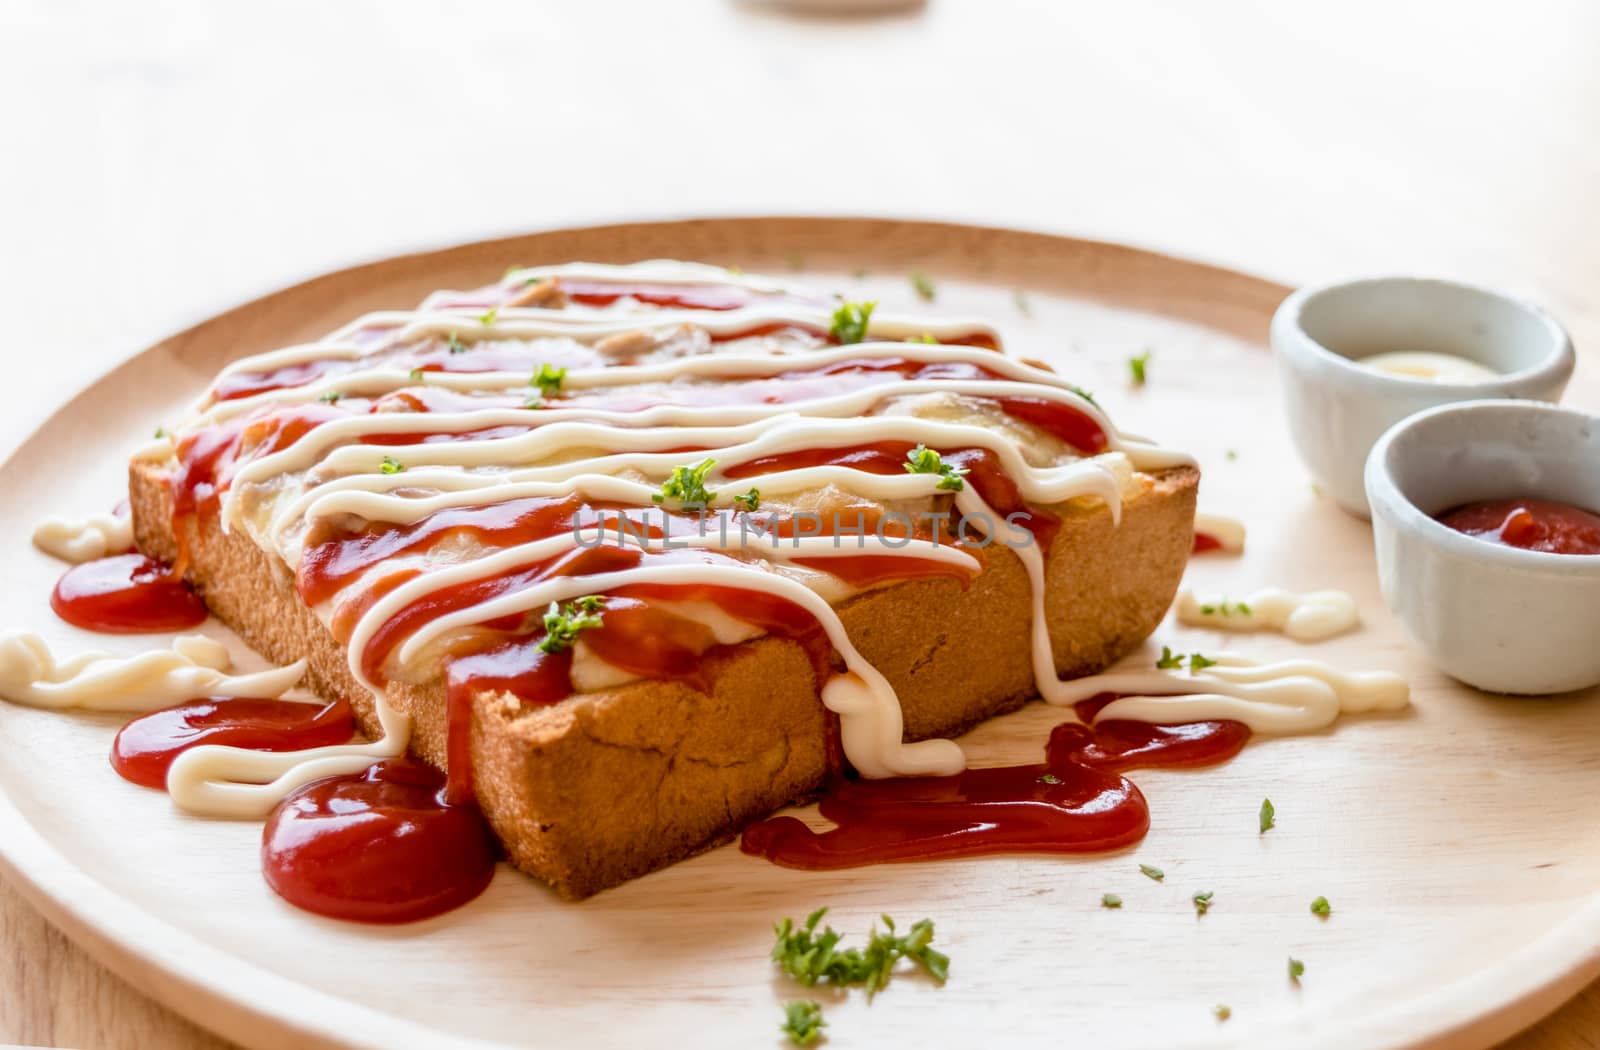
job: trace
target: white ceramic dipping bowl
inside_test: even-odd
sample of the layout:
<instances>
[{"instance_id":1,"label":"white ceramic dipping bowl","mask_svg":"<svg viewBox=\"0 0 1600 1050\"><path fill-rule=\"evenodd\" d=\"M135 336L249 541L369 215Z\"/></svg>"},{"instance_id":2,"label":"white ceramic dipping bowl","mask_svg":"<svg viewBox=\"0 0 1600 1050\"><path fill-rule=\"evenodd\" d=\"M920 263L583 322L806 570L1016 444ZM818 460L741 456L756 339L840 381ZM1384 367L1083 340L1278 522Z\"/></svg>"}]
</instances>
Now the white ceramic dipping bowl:
<instances>
[{"instance_id":1,"label":"white ceramic dipping bowl","mask_svg":"<svg viewBox=\"0 0 1600 1050\"><path fill-rule=\"evenodd\" d=\"M1574 368L1575 354L1566 332L1549 314L1529 303L1492 291L1440 280L1398 277L1369 279L1304 288L1290 295L1274 313L1270 339L1277 358L1290 429L1300 455L1318 483L1342 508L1361 517L1369 516L1362 471L1374 442L1394 423L1420 410L1447 403L1486 397L1558 401ZM1387 351L1419 351L1459 356L1487 367L1498 375L1477 381L1452 382L1388 374L1357 363L1361 358Z\"/></svg>"},{"instance_id":2,"label":"white ceramic dipping bowl","mask_svg":"<svg viewBox=\"0 0 1600 1050\"><path fill-rule=\"evenodd\" d=\"M1470 502L1531 497L1560 501L1600 513L1600 417L1532 402L1495 400L1464 402L1422 412L1393 427L1377 443L1366 466L1365 483L1371 506L1378 570L1384 599L1439 669L1468 684L1493 692L1531 694L1563 692L1600 684L1600 555L1554 554L1511 547L1468 536L1439 523L1432 516Z\"/></svg>"}]
</instances>

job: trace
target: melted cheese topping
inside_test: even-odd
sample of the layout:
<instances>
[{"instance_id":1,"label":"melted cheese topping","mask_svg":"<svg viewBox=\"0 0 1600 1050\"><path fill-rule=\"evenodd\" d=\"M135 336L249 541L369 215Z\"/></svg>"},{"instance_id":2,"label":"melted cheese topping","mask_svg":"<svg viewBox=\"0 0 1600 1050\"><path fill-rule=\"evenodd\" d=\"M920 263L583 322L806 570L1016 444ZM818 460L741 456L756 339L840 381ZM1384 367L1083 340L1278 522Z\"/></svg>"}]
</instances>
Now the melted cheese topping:
<instances>
[{"instance_id":1,"label":"melted cheese topping","mask_svg":"<svg viewBox=\"0 0 1600 1050\"><path fill-rule=\"evenodd\" d=\"M1345 592L1330 590L1296 594L1277 587L1257 591L1238 601L1221 598L1202 602L1188 589L1181 590L1176 603L1177 618L1182 624L1243 632L1267 630L1278 631L1295 640L1305 642L1321 641L1352 629L1359 624L1359 615L1354 598Z\"/></svg>"},{"instance_id":2,"label":"melted cheese topping","mask_svg":"<svg viewBox=\"0 0 1600 1050\"><path fill-rule=\"evenodd\" d=\"M31 633L14 633L0 637L0 699L39 708L147 712L200 697L216 696L268 698L280 696L301 680L306 667L304 660L284 667L243 675L230 674L231 661L225 646L200 634L175 638L169 649L148 651L127 658L95 651L58 661L42 637Z\"/></svg>"},{"instance_id":3,"label":"melted cheese topping","mask_svg":"<svg viewBox=\"0 0 1600 1050\"><path fill-rule=\"evenodd\" d=\"M804 510L832 491L881 509L930 511L952 502L941 474L871 473L835 464L727 472L784 454L898 442L988 453L1029 505L1102 502L1119 521L1122 502L1149 483L1137 472L1193 463L1192 459L1115 430L1100 408L1055 374L979 346L939 345L936 340L995 336L981 322L873 315L867 342L827 346L831 309L770 281L706 267L660 261L625 268L583 264L513 272L488 291L434 293L418 311L370 313L314 344L266 353L228 366L191 420L135 455L161 462L206 428L248 425L295 406L369 404L368 411L333 410L304 432L245 459L220 493L222 527L242 529L294 571L319 523L347 521L403 528L445 511L532 497L566 497L650 509L673 469L705 458L715 461L705 480L714 513L732 508L732 496L757 487L763 506ZM801 538L753 551L740 537L710 530L688 538L688 545L735 559L717 564L646 564L621 571L551 576L434 617L412 631L388 656L383 676L418 682L438 673L438 655L493 620L520 617L559 601L641 585L710 584L779 597L812 615L845 668L823 684L822 702L839 715L844 755L865 777L956 773L966 760L952 740L905 743L899 701L887 680L856 650L831 604L853 591L818 562L857 554L936 561L975 573L973 554L951 544L877 536ZM360 572L316 612L328 623L339 606L360 609L346 644L351 672L374 696L384 736L370 743L275 755L221 747L196 748L174 762L168 785L179 805L203 812L258 816L294 786L404 751L410 726L367 672L369 648L384 626L417 602L571 552L583 542L582 528L503 548L462 540L386 559ZM731 286L751 293L727 310L653 306L627 295L607 305L549 308L569 281ZM1041 694L1059 704L1083 688L1056 678L1045 610L1044 553L1030 543L1014 546L1032 583L1032 665ZM1098 429L1105 451L1090 453L1001 408L1005 397L1072 414ZM604 664L580 637L571 676L575 688L607 688L630 676ZM954 508L997 540L1003 518L968 483L953 495ZM551 402L529 400L529 355L566 371ZM710 617L681 602L673 610L708 625L717 640L750 637L722 612ZM453 354L486 354L484 371L415 369L420 354L442 369ZM421 395L446 399L439 411L415 410ZM718 400L718 390L749 383L747 394ZM848 382L815 382L830 370L852 374Z\"/></svg>"},{"instance_id":4,"label":"melted cheese topping","mask_svg":"<svg viewBox=\"0 0 1600 1050\"><path fill-rule=\"evenodd\" d=\"M69 562L80 563L91 561L128 550L134 546L131 517L111 514L97 514L81 519L51 517L40 523L33 532L32 541L43 552Z\"/></svg>"}]
</instances>

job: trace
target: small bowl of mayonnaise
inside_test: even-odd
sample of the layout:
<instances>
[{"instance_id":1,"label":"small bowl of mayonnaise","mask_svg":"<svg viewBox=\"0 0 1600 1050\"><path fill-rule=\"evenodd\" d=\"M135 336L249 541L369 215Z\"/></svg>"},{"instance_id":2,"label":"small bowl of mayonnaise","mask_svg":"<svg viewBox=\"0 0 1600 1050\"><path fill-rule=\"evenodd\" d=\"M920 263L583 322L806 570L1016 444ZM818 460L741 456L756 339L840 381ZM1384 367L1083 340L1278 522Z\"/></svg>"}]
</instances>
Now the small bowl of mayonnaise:
<instances>
[{"instance_id":1,"label":"small bowl of mayonnaise","mask_svg":"<svg viewBox=\"0 0 1600 1050\"><path fill-rule=\"evenodd\" d=\"M1437 279L1392 277L1365 279L1303 288L1287 297L1273 316L1271 338L1283 385L1289 427L1299 453L1321 488L1345 510L1364 518L1370 515L1362 476L1367 456L1379 437L1395 423L1419 411L1452 402L1490 398L1558 401L1576 364L1573 346L1563 327L1541 308L1507 294Z\"/></svg>"}]
</instances>

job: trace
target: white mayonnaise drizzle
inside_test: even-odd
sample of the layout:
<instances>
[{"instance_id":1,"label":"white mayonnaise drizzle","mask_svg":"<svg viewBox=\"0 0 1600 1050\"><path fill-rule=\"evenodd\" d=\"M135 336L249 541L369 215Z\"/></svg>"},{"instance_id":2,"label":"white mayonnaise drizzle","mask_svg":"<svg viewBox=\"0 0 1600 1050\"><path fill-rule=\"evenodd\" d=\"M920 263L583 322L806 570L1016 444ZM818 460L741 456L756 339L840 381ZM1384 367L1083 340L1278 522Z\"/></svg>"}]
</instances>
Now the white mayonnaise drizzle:
<instances>
[{"instance_id":1,"label":"white mayonnaise drizzle","mask_svg":"<svg viewBox=\"0 0 1600 1050\"><path fill-rule=\"evenodd\" d=\"M1241 553L1245 547L1246 527L1242 521L1220 514L1197 511L1194 517L1194 533L1208 535L1219 543L1220 549L1228 553Z\"/></svg>"},{"instance_id":2,"label":"white mayonnaise drizzle","mask_svg":"<svg viewBox=\"0 0 1600 1050\"><path fill-rule=\"evenodd\" d=\"M102 513L79 519L52 517L40 523L33 532L32 541L37 548L50 555L72 563L87 562L125 551L133 546L131 517Z\"/></svg>"},{"instance_id":3,"label":"white mayonnaise drizzle","mask_svg":"<svg viewBox=\"0 0 1600 1050\"><path fill-rule=\"evenodd\" d=\"M1160 670L1119 671L1063 682L1051 702L1074 703L1106 692L1120 695L1097 714L1096 721L1125 719L1164 724L1211 720L1238 720L1260 734L1310 733L1332 724L1341 713L1402 710L1409 705L1409 687L1400 676L1387 672L1342 672L1322 662L1300 659L1261 664L1229 652L1216 655L1216 664L1196 673Z\"/></svg>"},{"instance_id":4,"label":"white mayonnaise drizzle","mask_svg":"<svg viewBox=\"0 0 1600 1050\"><path fill-rule=\"evenodd\" d=\"M168 649L147 651L125 658L94 650L59 662L39 634L14 633L0 637L0 699L39 708L148 712L188 700L211 696L270 698L280 696L298 682L305 672L305 662L243 675L230 674L231 661L225 646L202 635L179 636Z\"/></svg>"},{"instance_id":5,"label":"white mayonnaise drizzle","mask_svg":"<svg viewBox=\"0 0 1600 1050\"><path fill-rule=\"evenodd\" d=\"M874 475L842 467L807 467L731 479L724 473L743 463L786 452L894 441L990 450L1029 503L1102 500L1117 521L1135 472L1193 463L1191 458L1117 431L1099 408L1056 375L982 348L886 340L994 331L981 323L873 315L870 342L823 348L763 337L760 352L643 354L627 363L569 369L551 406L452 412L361 412L324 423L281 450L250 461L222 496L222 527L241 526L293 570L312 522L341 515L404 526L442 510L534 496L566 496L645 507L671 469L709 457L716 507L754 486L766 503L834 487L883 504L932 506L944 495L934 474ZM438 292L416 310L367 314L315 344L287 348L230 364L223 378L327 360L350 362L304 384L200 406L178 435L259 410L344 397L375 398L419 385L500 396L528 390L528 372L412 373L394 353L418 341L451 339L469 351L486 341L545 340L571 357L611 337L683 326L724 335L783 325L826 331L831 309L776 299L722 312L657 308L629 300L606 307L508 307L483 318L466 293ZM856 651L828 598L843 581L794 561L857 553L938 561L975 572L978 562L959 548L920 541L900 546L870 535L855 543L818 537L736 552L745 565L650 562L629 571L552 578L430 621L399 645L384 673L399 680L427 678L441 646L490 620L633 584L707 583L780 596L814 615L847 669L824 685L821 701L839 715L845 756L865 776L949 774L964 768L964 754L952 740L904 742L901 706L889 682ZM384 735L374 742L277 755L216 746L193 749L174 761L167 784L179 806L199 812L260 817L286 792L317 777L356 771L405 749L410 725L364 672L366 650L381 626L406 606L446 588L486 579L571 550L578 537L559 535L501 550L453 549L364 610L346 645L350 671L373 694ZM785 403L665 404L626 413L584 408L584 392L657 385L672 389L730 379L754 379L873 358L981 367L1003 378L897 380ZM1013 395L1068 404L1101 426L1109 451L1097 456L1044 452L1056 439L1032 441L970 419L924 418L904 408L928 398L959 400ZM1344 704L1328 675L1304 670L1285 679L1309 683L1285 701L1268 684L1255 691L1247 670L1216 669L1199 680L1230 710L1251 703L1252 725L1306 725L1331 716L1319 687ZM780 292L778 283L708 267L659 261L622 268L589 263L511 272L501 288L520 289L533 277L587 277L660 283L735 283L760 292ZM1057 680L1045 609L1045 563L1037 546L1014 547L1032 582L1032 665L1040 692L1053 703L1068 703L1084 686ZM426 441L423 436L519 425L534 429L496 440ZM961 514L996 524L1002 520L968 485L953 498ZM691 547L735 553L736 542L713 531L687 538ZM400 558L367 571L349 586L362 588L406 562ZM614 682L588 653L582 679ZM160 460L175 447L168 437L137 455ZM415 443L366 443L377 435L419 435ZM696 616L689 602L673 611Z\"/></svg>"},{"instance_id":6,"label":"white mayonnaise drizzle","mask_svg":"<svg viewBox=\"0 0 1600 1050\"><path fill-rule=\"evenodd\" d=\"M1298 594L1279 588L1265 588L1250 594L1240 600L1221 598L1201 602L1188 588L1180 592L1175 603L1178 622L1191 626L1202 626L1231 631L1248 632L1266 630L1278 631L1295 640L1305 642L1321 641L1352 629L1359 624L1359 613L1353 597L1342 591L1328 590Z\"/></svg>"}]
</instances>

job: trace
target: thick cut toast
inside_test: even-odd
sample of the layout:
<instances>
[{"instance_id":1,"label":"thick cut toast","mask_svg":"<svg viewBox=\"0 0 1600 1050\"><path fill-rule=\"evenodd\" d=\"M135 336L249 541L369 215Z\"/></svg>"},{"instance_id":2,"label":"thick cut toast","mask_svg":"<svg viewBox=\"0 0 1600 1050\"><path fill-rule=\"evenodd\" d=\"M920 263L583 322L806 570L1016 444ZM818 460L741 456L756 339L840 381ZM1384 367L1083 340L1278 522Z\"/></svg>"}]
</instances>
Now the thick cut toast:
<instances>
[{"instance_id":1,"label":"thick cut toast","mask_svg":"<svg viewBox=\"0 0 1600 1050\"><path fill-rule=\"evenodd\" d=\"M581 898L701 851L786 803L807 798L821 786L830 766L831 718L817 696L811 665L798 643L762 637L716 654L713 691L707 695L679 682L643 681L545 706L526 705L506 693L476 696L471 719L472 774L480 805L516 867L546 881L567 898ZM856 647L898 690L908 739L951 734L1024 703L1034 692L1029 652L1029 588L1022 564L1011 551L998 544L987 549L985 567L966 591L947 577L911 580L867 591L844 602L838 611ZM1154 630L1170 604L1189 554L1198 470L1182 467L1155 473L1153 485L1125 504L1119 527L1103 505L1055 507L1063 522L1048 556L1046 606L1056 667L1066 677L1098 671L1129 651ZM309 686L324 697L344 696L369 734L377 732L373 697L350 676L345 650L302 602L287 571L241 532L222 533L214 516L185 518L188 577L214 613L268 658L280 662L309 659ZM141 551L170 560L177 555L168 482L156 467L135 462L129 476L135 533ZM442 679L421 687L389 686L389 702L415 720L410 751L442 769L446 761L446 702Z\"/></svg>"}]
</instances>

